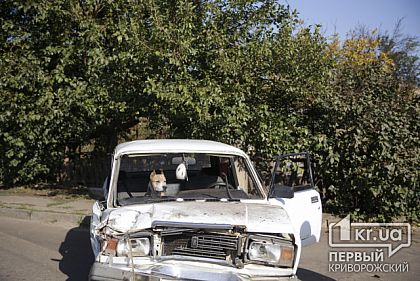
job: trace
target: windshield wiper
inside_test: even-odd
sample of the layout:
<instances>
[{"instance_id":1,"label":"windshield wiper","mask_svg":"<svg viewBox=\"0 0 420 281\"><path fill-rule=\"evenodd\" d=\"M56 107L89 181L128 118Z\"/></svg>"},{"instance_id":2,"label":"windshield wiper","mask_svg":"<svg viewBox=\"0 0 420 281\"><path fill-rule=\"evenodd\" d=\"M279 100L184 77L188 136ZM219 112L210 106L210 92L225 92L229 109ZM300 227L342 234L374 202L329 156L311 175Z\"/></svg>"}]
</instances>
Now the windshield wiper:
<instances>
[{"instance_id":1,"label":"windshield wiper","mask_svg":"<svg viewBox=\"0 0 420 281\"><path fill-rule=\"evenodd\" d=\"M230 200L233 200L232 196L230 192L229 187L227 175L224 176L225 182L224 182L225 184L225 188L227 195Z\"/></svg>"},{"instance_id":2,"label":"windshield wiper","mask_svg":"<svg viewBox=\"0 0 420 281\"><path fill-rule=\"evenodd\" d=\"M147 203L152 202L166 202L175 201L179 198L178 197L174 197L172 196L170 197L154 197L146 198L146 201Z\"/></svg>"}]
</instances>

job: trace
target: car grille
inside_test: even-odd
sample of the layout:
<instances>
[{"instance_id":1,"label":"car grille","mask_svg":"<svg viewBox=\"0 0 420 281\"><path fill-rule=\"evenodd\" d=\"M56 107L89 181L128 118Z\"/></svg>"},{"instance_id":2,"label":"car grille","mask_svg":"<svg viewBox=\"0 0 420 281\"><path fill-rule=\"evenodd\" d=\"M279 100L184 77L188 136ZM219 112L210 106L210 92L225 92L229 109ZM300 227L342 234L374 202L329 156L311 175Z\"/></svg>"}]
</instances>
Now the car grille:
<instances>
[{"instance_id":1,"label":"car grille","mask_svg":"<svg viewBox=\"0 0 420 281\"><path fill-rule=\"evenodd\" d=\"M221 235L195 234L185 233L181 235L171 235L162 237L163 247L163 256L172 255L177 255L208 258L214 259L227 260L229 256L232 258L237 256L238 252L238 244L239 240L237 236Z\"/></svg>"}]
</instances>

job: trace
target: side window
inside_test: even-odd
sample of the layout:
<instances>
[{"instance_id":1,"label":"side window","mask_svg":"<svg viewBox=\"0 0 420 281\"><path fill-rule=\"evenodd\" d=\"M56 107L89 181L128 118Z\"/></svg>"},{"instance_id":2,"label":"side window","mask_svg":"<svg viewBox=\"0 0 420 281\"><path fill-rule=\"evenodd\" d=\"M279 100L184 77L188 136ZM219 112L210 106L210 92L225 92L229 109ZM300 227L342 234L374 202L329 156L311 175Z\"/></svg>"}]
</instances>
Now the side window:
<instances>
[{"instance_id":1,"label":"side window","mask_svg":"<svg viewBox=\"0 0 420 281\"><path fill-rule=\"evenodd\" d=\"M279 158L276 165L273 178L274 184L278 184L293 187L295 191L310 188L312 187L312 177L311 173L310 164L307 153L300 153L298 154L294 154Z\"/></svg>"}]
</instances>

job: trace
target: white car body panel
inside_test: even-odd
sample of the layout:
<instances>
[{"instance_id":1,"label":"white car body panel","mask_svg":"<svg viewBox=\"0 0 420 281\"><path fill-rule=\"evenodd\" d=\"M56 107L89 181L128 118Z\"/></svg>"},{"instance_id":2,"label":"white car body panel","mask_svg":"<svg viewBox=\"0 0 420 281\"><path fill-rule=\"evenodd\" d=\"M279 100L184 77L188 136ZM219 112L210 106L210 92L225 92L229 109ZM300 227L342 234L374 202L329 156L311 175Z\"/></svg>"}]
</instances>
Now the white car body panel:
<instances>
[{"instance_id":1,"label":"white car body panel","mask_svg":"<svg viewBox=\"0 0 420 281\"><path fill-rule=\"evenodd\" d=\"M318 192L312 189L295 192L294 198L273 198L269 201L274 205L278 205L285 209L296 232L298 232L301 239L302 246L310 245L319 241L322 221L322 207ZM312 203L311 199L317 201ZM317 197L317 200L312 199ZM305 208L301 206L308 206Z\"/></svg>"},{"instance_id":2,"label":"white car body panel","mask_svg":"<svg viewBox=\"0 0 420 281\"><path fill-rule=\"evenodd\" d=\"M163 152L172 153L180 152L191 153L204 153L227 154L248 157L242 150L229 145L217 142L205 140L196 140L174 139L166 139L164 140L148 140L134 141L121 144L116 147L114 154L116 158L123 154L140 153L138 154L147 153L159 153Z\"/></svg>"}]
</instances>

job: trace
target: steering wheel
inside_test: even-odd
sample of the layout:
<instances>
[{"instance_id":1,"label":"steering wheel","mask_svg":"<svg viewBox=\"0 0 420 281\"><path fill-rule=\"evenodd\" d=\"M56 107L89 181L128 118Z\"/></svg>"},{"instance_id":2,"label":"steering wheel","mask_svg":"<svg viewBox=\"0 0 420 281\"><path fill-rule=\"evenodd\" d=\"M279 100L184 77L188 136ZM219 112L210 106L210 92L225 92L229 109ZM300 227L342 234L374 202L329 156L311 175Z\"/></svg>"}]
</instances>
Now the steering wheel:
<instances>
[{"instance_id":1,"label":"steering wheel","mask_svg":"<svg viewBox=\"0 0 420 281\"><path fill-rule=\"evenodd\" d=\"M217 188L215 187L220 188L220 186L226 186L226 183L224 182L223 182L218 181L214 182L209 185L208 184L208 188L215 188L215 189ZM227 183L227 188L230 189L236 189L229 183Z\"/></svg>"}]
</instances>

